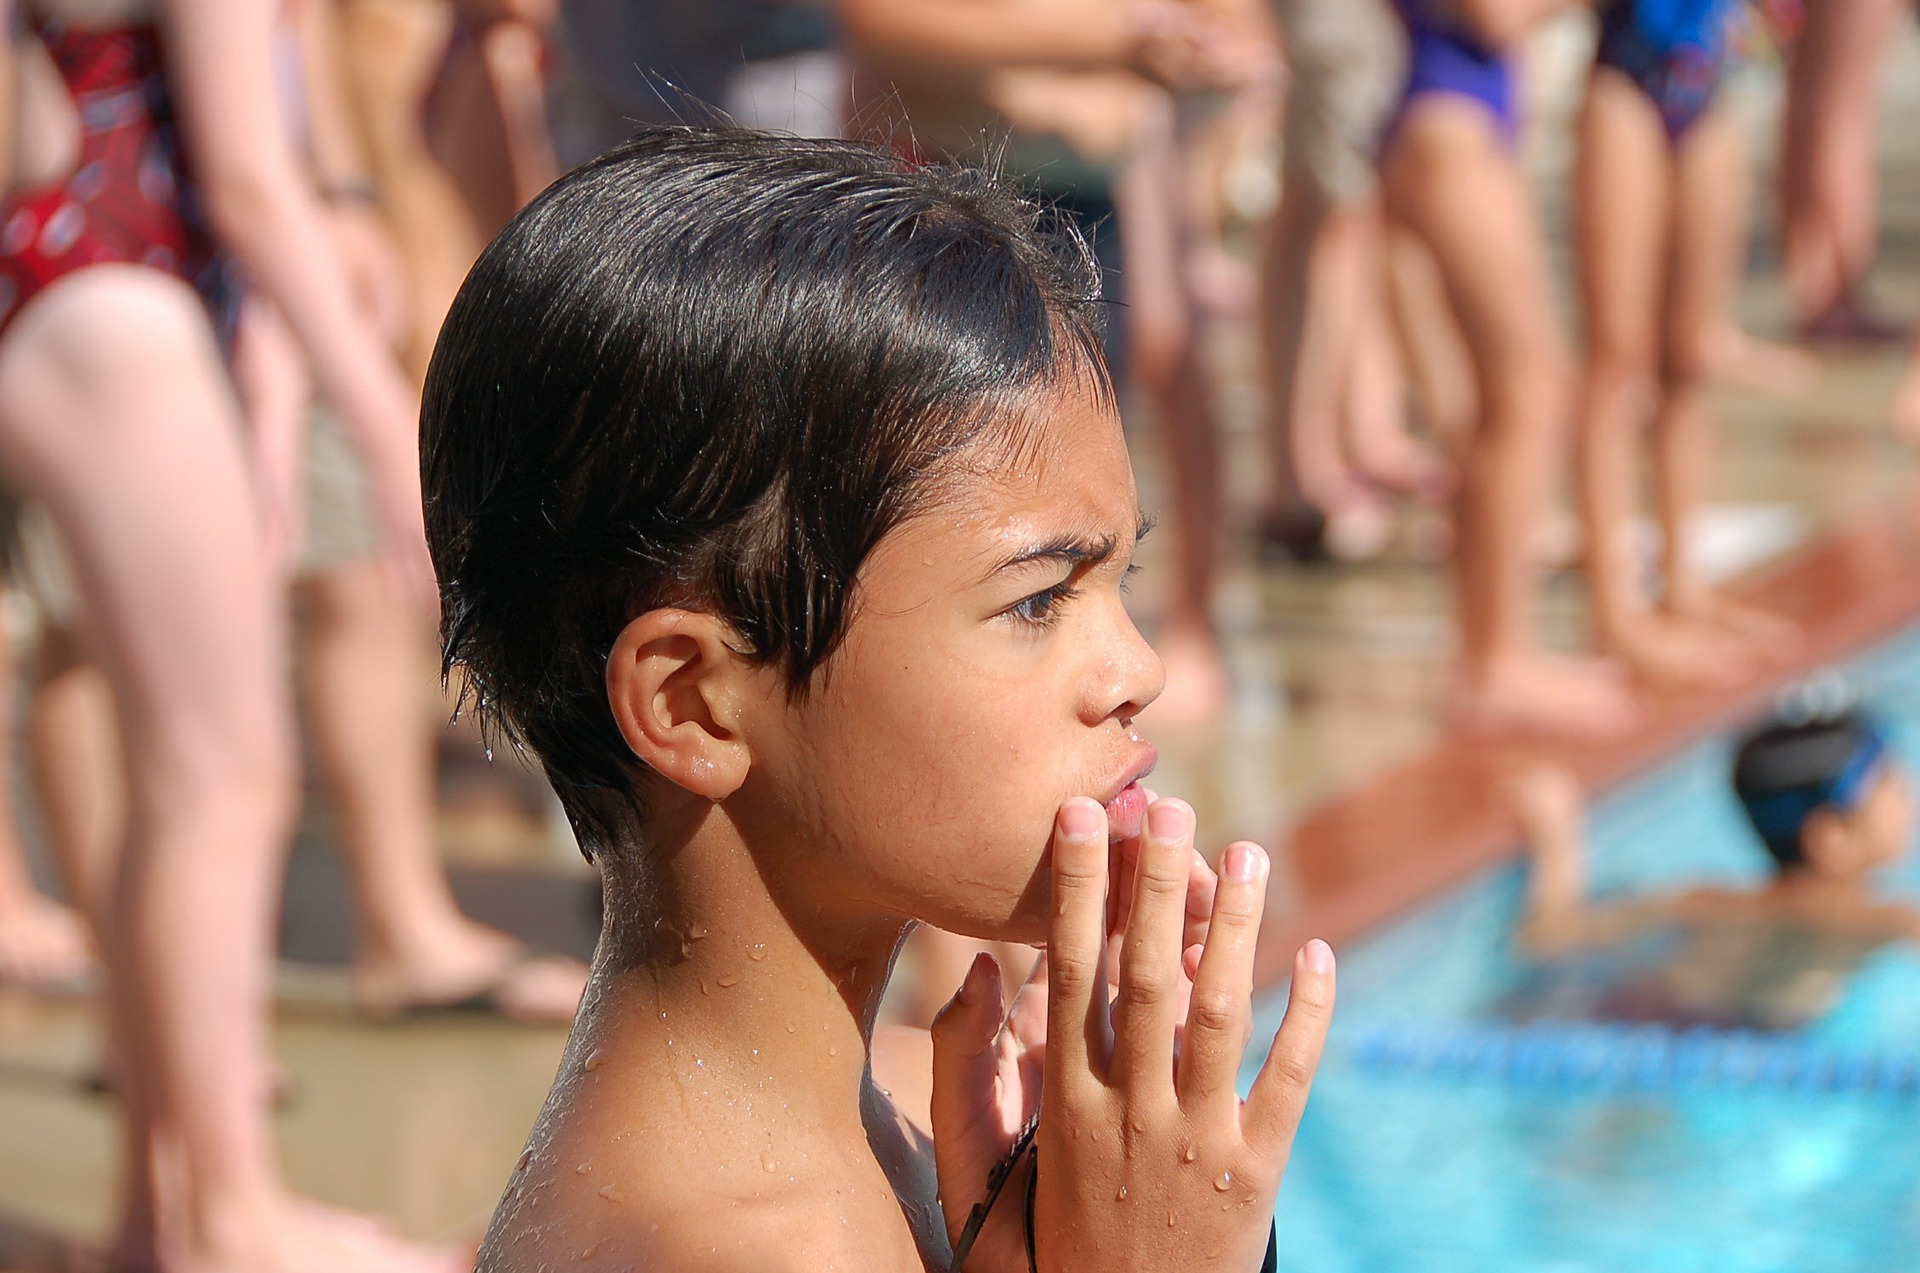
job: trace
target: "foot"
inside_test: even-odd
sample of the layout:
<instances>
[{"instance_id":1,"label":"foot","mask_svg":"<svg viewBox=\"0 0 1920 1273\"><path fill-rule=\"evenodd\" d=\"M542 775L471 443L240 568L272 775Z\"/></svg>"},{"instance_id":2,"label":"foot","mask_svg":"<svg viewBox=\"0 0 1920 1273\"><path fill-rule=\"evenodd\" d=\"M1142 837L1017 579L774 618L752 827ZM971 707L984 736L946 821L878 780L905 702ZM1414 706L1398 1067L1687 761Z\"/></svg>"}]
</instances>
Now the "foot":
<instances>
[{"instance_id":1,"label":"foot","mask_svg":"<svg viewBox=\"0 0 1920 1273\"><path fill-rule=\"evenodd\" d=\"M92 981L98 966L89 931L77 912L30 889L17 899L0 905L0 984L35 990L79 990Z\"/></svg>"},{"instance_id":2,"label":"foot","mask_svg":"<svg viewBox=\"0 0 1920 1273\"><path fill-rule=\"evenodd\" d=\"M1904 326L1875 313L1857 298L1845 296L1822 313L1804 322L1801 329L1803 338L1810 342L1867 347L1877 347L1906 342L1909 334Z\"/></svg>"},{"instance_id":3,"label":"foot","mask_svg":"<svg viewBox=\"0 0 1920 1273\"><path fill-rule=\"evenodd\" d=\"M1730 326L1713 339L1707 355L1711 374L1725 383L1782 396L1800 396L1811 392L1820 379L1821 367L1819 358L1808 351L1789 345L1760 339L1735 326Z\"/></svg>"},{"instance_id":4,"label":"foot","mask_svg":"<svg viewBox=\"0 0 1920 1273\"><path fill-rule=\"evenodd\" d=\"M1535 653L1509 657L1474 679L1462 673L1450 694L1447 713L1452 725L1463 732L1486 735L1597 738L1616 736L1635 726L1640 715L1620 667L1608 660L1560 657Z\"/></svg>"},{"instance_id":5,"label":"foot","mask_svg":"<svg viewBox=\"0 0 1920 1273\"><path fill-rule=\"evenodd\" d=\"M1165 669L1164 689L1143 714L1143 723L1151 727L1178 728L1211 722L1221 716L1231 699L1231 683L1218 639L1209 631L1196 625L1171 625L1155 645Z\"/></svg>"},{"instance_id":6,"label":"foot","mask_svg":"<svg viewBox=\"0 0 1920 1273\"><path fill-rule=\"evenodd\" d=\"M228 1218L217 1241L186 1243L121 1241L109 1265L119 1273L253 1273L460 1273L471 1268L473 1251L414 1244L367 1217L330 1208L302 1199L288 1197L253 1207L250 1214Z\"/></svg>"},{"instance_id":7,"label":"foot","mask_svg":"<svg viewBox=\"0 0 1920 1273\"><path fill-rule=\"evenodd\" d=\"M1719 626L1696 619L1659 612L1642 613L1612 633L1606 643L1607 649L1626 663L1638 679L1652 687L1662 689L1725 688L1743 682L1757 673L1762 665L1750 643Z\"/></svg>"},{"instance_id":8,"label":"foot","mask_svg":"<svg viewBox=\"0 0 1920 1273\"><path fill-rule=\"evenodd\" d=\"M1801 626L1793 620L1770 610L1733 599L1719 591L1705 591L1690 601L1671 608L1679 617L1707 624L1743 642L1755 656L1765 662L1780 663L1789 661L1800 653L1805 639Z\"/></svg>"},{"instance_id":9,"label":"foot","mask_svg":"<svg viewBox=\"0 0 1920 1273\"><path fill-rule=\"evenodd\" d=\"M1450 465L1403 428L1349 438L1349 457L1355 473L1367 482L1394 493L1416 497L1435 503L1447 500L1455 489L1455 475Z\"/></svg>"},{"instance_id":10,"label":"foot","mask_svg":"<svg viewBox=\"0 0 1920 1273\"><path fill-rule=\"evenodd\" d=\"M566 956L533 956L522 942L482 925L467 920L421 952L405 960L364 955L356 964L353 977L355 1002L362 1014L382 1020L464 1006L494 1011L509 1019L528 1023L564 1025L572 1021L589 973L584 963Z\"/></svg>"},{"instance_id":11,"label":"foot","mask_svg":"<svg viewBox=\"0 0 1920 1273\"><path fill-rule=\"evenodd\" d=\"M1309 564L1358 564L1378 559L1390 547L1396 526L1393 509L1374 491L1364 486L1355 486L1347 493L1324 504L1298 503L1277 506L1259 515L1254 524L1256 557L1263 562Z\"/></svg>"}]
</instances>

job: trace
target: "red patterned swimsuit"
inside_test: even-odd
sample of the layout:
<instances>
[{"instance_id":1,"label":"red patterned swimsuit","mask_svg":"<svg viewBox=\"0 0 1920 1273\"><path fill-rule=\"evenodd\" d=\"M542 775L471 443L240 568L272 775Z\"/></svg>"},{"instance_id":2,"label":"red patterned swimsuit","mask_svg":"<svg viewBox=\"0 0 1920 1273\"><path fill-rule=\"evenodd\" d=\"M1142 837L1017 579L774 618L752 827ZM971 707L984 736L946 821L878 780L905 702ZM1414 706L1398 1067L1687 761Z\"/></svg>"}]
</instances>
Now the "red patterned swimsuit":
<instances>
[{"instance_id":1,"label":"red patterned swimsuit","mask_svg":"<svg viewBox=\"0 0 1920 1273\"><path fill-rule=\"evenodd\" d=\"M0 204L0 331L40 291L68 273L100 263L138 263L182 277L200 292L225 343L230 340L239 292L231 260L216 249L182 163L157 31L151 26L117 29L85 28L47 21L36 31L75 101L82 138L79 161L72 174L56 185L17 194Z\"/></svg>"}]
</instances>

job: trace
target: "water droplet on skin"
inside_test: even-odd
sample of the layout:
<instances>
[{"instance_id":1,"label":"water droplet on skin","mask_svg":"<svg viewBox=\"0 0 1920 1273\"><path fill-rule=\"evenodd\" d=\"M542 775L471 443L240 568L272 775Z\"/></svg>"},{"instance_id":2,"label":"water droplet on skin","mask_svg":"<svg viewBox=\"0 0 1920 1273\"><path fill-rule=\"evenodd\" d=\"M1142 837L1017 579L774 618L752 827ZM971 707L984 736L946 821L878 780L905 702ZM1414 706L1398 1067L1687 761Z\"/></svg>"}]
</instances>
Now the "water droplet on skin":
<instances>
[{"instance_id":1,"label":"water droplet on skin","mask_svg":"<svg viewBox=\"0 0 1920 1273\"><path fill-rule=\"evenodd\" d=\"M1118 1189L1115 1196L1115 1201L1125 1201L1128 1196L1128 1189L1125 1185L1121 1185Z\"/></svg>"},{"instance_id":2,"label":"water droplet on skin","mask_svg":"<svg viewBox=\"0 0 1920 1273\"><path fill-rule=\"evenodd\" d=\"M1169 1209L1167 1217L1167 1224L1170 1228L1175 1227L1176 1221L1175 1213Z\"/></svg>"},{"instance_id":3,"label":"water droplet on skin","mask_svg":"<svg viewBox=\"0 0 1920 1273\"><path fill-rule=\"evenodd\" d=\"M576 1166L575 1171L576 1175L583 1175L588 1174L591 1170L591 1164L584 1162Z\"/></svg>"},{"instance_id":4,"label":"water droplet on skin","mask_svg":"<svg viewBox=\"0 0 1920 1273\"><path fill-rule=\"evenodd\" d=\"M597 1191L600 1197L610 1202L620 1202L624 1200L624 1196L617 1182L609 1182Z\"/></svg>"},{"instance_id":5,"label":"water droplet on skin","mask_svg":"<svg viewBox=\"0 0 1920 1273\"><path fill-rule=\"evenodd\" d=\"M759 1049L755 1048L750 1050L750 1056L754 1059L758 1059L760 1054Z\"/></svg>"},{"instance_id":6,"label":"water droplet on skin","mask_svg":"<svg viewBox=\"0 0 1920 1273\"><path fill-rule=\"evenodd\" d=\"M778 1163L771 1149L763 1149L760 1156L760 1161L764 1170L771 1173L777 1171Z\"/></svg>"},{"instance_id":7,"label":"water droplet on skin","mask_svg":"<svg viewBox=\"0 0 1920 1273\"><path fill-rule=\"evenodd\" d=\"M828 1049L828 1054L831 1058L837 1056L837 1047L830 1045Z\"/></svg>"},{"instance_id":8,"label":"water droplet on skin","mask_svg":"<svg viewBox=\"0 0 1920 1273\"><path fill-rule=\"evenodd\" d=\"M515 1171L518 1172L523 1171L532 1163L534 1156L532 1149L528 1147L520 1156L516 1164Z\"/></svg>"},{"instance_id":9,"label":"water droplet on skin","mask_svg":"<svg viewBox=\"0 0 1920 1273\"><path fill-rule=\"evenodd\" d=\"M699 978L699 985L700 993L704 996L709 996L711 992L708 984L704 977Z\"/></svg>"},{"instance_id":10,"label":"water droplet on skin","mask_svg":"<svg viewBox=\"0 0 1920 1273\"><path fill-rule=\"evenodd\" d=\"M584 1060L583 1069L588 1072L595 1071L605 1064L606 1058L604 1050L596 1047L591 1050Z\"/></svg>"},{"instance_id":11,"label":"water droplet on skin","mask_svg":"<svg viewBox=\"0 0 1920 1273\"><path fill-rule=\"evenodd\" d=\"M696 924L689 927L686 931L687 940L695 942L702 940L708 936L710 931L706 926Z\"/></svg>"},{"instance_id":12,"label":"water droplet on skin","mask_svg":"<svg viewBox=\"0 0 1920 1273\"><path fill-rule=\"evenodd\" d=\"M741 975L737 972L729 972L717 976L717 984L722 988L731 988L740 983Z\"/></svg>"},{"instance_id":13,"label":"water droplet on skin","mask_svg":"<svg viewBox=\"0 0 1920 1273\"><path fill-rule=\"evenodd\" d=\"M1182 1158L1182 1162L1189 1164L1197 1160L1197 1148L1190 1144L1183 1149Z\"/></svg>"},{"instance_id":14,"label":"water droplet on skin","mask_svg":"<svg viewBox=\"0 0 1920 1273\"><path fill-rule=\"evenodd\" d=\"M1214 1180L1213 1186L1217 1192L1225 1192L1231 1188L1233 1180L1231 1171L1223 1171L1219 1177Z\"/></svg>"},{"instance_id":15,"label":"water droplet on skin","mask_svg":"<svg viewBox=\"0 0 1920 1273\"><path fill-rule=\"evenodd\" d=\"M791 1034L796 1032L796 1027L790 1022L786 1027L786 1031Z\"/></svg>"},{"instance_id":16,"label":"water droplet on skin","mask_svg":"<svg viewBox=\"0 0 1920 1273\"><path fill-rule=\"evenodd\" d=\"M763 961L768 957L767 948L764 943L749 945L746 949L746 954L753 961Z\"/></svg>"}]
</instances>

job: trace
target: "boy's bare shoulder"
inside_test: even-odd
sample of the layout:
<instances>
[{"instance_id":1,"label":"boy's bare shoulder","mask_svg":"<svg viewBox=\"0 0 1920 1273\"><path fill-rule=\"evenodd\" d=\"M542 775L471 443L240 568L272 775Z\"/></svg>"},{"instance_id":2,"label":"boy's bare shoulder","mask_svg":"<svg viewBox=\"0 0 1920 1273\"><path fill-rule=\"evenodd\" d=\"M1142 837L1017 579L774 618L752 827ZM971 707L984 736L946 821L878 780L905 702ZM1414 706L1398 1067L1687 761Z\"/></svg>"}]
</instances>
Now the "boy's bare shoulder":
<instances>
[{"instance_id":1,"label":"boy's bare shoulder","mask_svg":"<svg viewBox=\"0 0 1920 1273\"><path fill-rule=\"evenodd\" d=\"M617 1177L582 1172L577 1184L550 1170L536 1175L520 1193L518 1206L498 1218L482 1249L475 1273L532 1273L543 1268L573 1268L585 1273L690 1270L780 1271L917 1269L923 1266L908 1246L906 1263L879 1258L868 1207L879 1202L899 1212L890 1198L849 1198L843 1189L810 1184L798 1173L738 1189L718 1179L720 1173L692 1168L678 1155L661 1154L660 1171L622 1171ZM753 1171L774 1176L756 1163Z\"/></svg>"},{"instance_id":2,"label":"boy's bare shoulder","mask_svg":"<svg viewBox=\"0 0 1920 1273\"><path fill-rule=\"evenodd\" d=\"M873 1161L799 1127L779 1132L718 1116L688 1120L678 1101L638 1100L602 1091L599 1098L564 1101L549 1111L510 1183L481 1250L475 1273L533 1273L543 1267L578 1269L583 1273L622 1270L905 1270L923 1267L899 1200Z\"/></svg>"}]
</instances>

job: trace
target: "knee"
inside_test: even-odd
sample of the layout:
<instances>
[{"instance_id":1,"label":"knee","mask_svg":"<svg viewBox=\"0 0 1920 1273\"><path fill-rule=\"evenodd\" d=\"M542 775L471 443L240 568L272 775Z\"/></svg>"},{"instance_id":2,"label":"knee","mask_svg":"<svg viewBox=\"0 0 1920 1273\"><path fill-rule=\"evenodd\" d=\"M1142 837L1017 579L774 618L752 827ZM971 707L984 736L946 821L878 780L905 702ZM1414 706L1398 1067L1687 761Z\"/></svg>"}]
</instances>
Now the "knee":
<instances>
[{"instance_id":1,"label":"knee","mask_svg":"<svg viewBox=\"0 0 1920 1273\"><path fill-rule=\"evenodd\" d=\"M176 718L141 728L129 721L127 754L131 776L139 801L172 825L215 823L250 836L278 838L290 830L296 807L296 753L289 718L276 704L239 703L192 714L176 713Z\"/></svg>"},{"instance_id":2,"label":"knee","mask_svg":"<svg viewBox=\"0 0 1920 1273\"><path fill-rule=\"evenodd\" d=\"M1709 361L1704 334L1690 334L1670 339L1661 353L1659 368L1659 379L1661 387L1669 392L1698 388L1709 376Z\"/></svg>"},{"instance_id":3,"label":"knee","mask_svg":"<svg viewBox=\"0 0 1920 1273\"><path fill-rule=\"evenodd\" d=\"M1646 345L1626 345L1601 343L1590 349L1584 363L1583 391L1588 408L1611 412L1626 409L1637 411L1650 406L1658 390L1658 361L1653 350Z\"/></svg>"}]
</instances>

